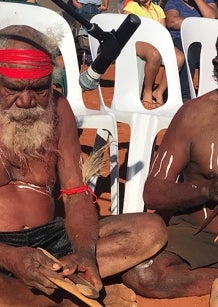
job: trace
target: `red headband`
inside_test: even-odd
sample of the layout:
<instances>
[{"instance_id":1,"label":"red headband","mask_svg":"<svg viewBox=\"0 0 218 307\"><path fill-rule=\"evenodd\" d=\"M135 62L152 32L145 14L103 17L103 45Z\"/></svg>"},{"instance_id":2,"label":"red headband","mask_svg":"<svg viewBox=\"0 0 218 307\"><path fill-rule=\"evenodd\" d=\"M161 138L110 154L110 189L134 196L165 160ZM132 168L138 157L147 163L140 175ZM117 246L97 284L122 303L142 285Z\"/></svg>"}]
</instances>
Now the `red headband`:
<instances>
[{"instance_id":1,"label":"red headband","mask_svg":"<svg viewBox=\"0 0 218 307\"><path fill-rule=\"evenodd\" d=\"M53 69L53 63L50 55L42 51L33 49L29 50L13 49L4 49L0 51L0 74L10 78L21 79L37 79L45 77L51 74ZM4 64L8 64L9 66L1 66ZM17 67L10 65L18 65ZM25 65L26 67L21 68Z\"/></svg>"}]
</instances>

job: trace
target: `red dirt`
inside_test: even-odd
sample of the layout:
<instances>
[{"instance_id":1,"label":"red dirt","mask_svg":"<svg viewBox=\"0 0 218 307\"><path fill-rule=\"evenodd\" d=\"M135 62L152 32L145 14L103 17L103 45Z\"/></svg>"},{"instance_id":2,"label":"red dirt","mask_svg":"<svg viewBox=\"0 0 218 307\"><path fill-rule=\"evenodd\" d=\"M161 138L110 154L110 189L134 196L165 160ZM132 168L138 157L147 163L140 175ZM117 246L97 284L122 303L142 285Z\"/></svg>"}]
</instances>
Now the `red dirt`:
<instances>
[{"instance_id":1,"label":"red dirt","mask_svg":"<svg viewBox=\"0 0 218 307\"><path fill-rule=\"evenodd\" d=\"M209 301L209 295L204 295L206 296L172 299L149 299L138 296L138 307L204 307L208 307ZM122 198L125 182L125 162L126 154L128 149L129 135L129 131L128 126L122 124L118 124L119 144L119 152L120 174L120 198ZM101 181L98 196L98 202L100 206L100 213L103 215L110 214L110 194L108 188L106 184L106 178L102 174ZM103 76L103 84L106 86L102 88L106 104L110 104L111 98L113 94L114 66L112 65ZM84 152L91 152L93 144L95 135L95 131L91 131L85 128L80 136L80 140ZM84 99L86 106L90 108L99 109L99 103L97 90L92 91L83 93ZM163 133L160 133L156 142L160 144Z\"/></svg>"}]
</instances>

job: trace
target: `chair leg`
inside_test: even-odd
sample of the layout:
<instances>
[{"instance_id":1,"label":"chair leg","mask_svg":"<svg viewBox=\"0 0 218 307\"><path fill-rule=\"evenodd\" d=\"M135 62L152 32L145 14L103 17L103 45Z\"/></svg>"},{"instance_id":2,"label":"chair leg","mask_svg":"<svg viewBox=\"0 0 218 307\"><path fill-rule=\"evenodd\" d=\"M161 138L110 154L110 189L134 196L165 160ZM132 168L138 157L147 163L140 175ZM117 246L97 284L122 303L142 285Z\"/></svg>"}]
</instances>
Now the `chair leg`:
<instances>
[{"instance_id":1,"label":"chair leg","mask_svg":"<svg viewBox=\"0 0 218 307\"><path fill-rule=\"evenodd\" d=\"M144 183L147 177L149 171L152 152L153 148L153 144L157 134L158 130L158 118L153 117L149 120L142 115L136 115L131 124L131 135L130 139L128 159L127 168L127 174L126 179L124 200L123 213L138 212L143 212L144 210L143 191L144 187ZM145 127L145 122L147 124Z\"/></svg>"}]
</instances>

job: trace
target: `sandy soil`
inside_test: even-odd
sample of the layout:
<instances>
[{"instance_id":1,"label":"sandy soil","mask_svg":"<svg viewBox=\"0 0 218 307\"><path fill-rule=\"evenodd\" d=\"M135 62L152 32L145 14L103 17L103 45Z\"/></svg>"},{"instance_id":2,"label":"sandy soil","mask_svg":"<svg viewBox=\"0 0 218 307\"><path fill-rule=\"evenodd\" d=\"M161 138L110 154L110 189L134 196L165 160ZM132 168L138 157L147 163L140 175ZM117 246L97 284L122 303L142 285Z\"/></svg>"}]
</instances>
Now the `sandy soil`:
<instances>
[{"instance_id":1,"label":"sandy soil","mask_svg":"<svg viewBox=\"0 0 218 307\"><path fill-rule=\"evenodd\" d=\"M201 297L195 297L172 299L149 299L138 296L138 307L204 307L208 307L209 301L209 294ZM119 144L119 152L120 174L120 193L121 203L125 184L126 156L128 148L129 136L129 127L123 124L118 124ZM108 184L108 174L103 174L99 181L99 184L97 189L98 201L102 215L110 214L110 194ZM112 65L107 71L102 78L103 90L103 94L106 104L110 105L111 98L113 93L113 88L114 68ZM85 129L80 136L80 139L84 154L85 153L89 153L91 151L93 144L95 135L95 131L92 131ZM86 102L87 107L97 109L99 108L99 103L97 90L92 91L83 93L85 104ZM160 133L158 138L157 143L160 143L163 133Z\"/></svg>"}]
</instances>

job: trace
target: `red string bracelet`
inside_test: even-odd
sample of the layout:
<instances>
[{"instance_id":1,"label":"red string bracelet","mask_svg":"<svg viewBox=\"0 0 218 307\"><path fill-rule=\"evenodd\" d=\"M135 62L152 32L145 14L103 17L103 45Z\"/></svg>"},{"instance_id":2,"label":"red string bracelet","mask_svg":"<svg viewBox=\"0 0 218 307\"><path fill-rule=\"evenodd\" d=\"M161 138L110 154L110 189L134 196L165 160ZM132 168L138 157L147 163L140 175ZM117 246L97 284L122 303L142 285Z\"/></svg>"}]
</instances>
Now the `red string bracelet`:
<instances>
[{"instance_id":1,"label":"red string bracelet","mask_svg":"<svg viewBox=\"0 0 218 307\"><path fill-rule=\"evenodd\" d=\"M85 184L83 186L67 189L60 189L61 195L60 193L59 200L63 195L64 194L69 195L83 193L81 192L85 192L89 194L93 197L93 203L96 203L97 201L97 197L91 189Z\"/></svg>"}]
</instances>

